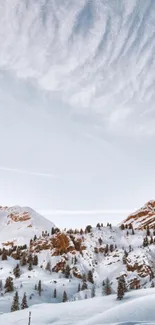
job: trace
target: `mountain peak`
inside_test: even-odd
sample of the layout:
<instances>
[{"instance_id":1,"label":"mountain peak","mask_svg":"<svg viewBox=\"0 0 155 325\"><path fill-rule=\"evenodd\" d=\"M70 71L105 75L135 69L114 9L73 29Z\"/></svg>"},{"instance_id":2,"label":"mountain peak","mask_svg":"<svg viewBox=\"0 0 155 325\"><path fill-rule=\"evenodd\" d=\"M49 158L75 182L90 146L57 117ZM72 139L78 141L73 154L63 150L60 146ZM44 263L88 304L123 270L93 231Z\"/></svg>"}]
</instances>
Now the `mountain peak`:
<instances>
[{"instance_id":1,"label":"mountain peak","mask_svg":"<svg viewBox=\"0 0 155 325\"><path fill-rule=\"evenodd\" d=\"M0 236L1 240L0 240L2 244L12 241L17 243L15 244L22 244L29 243L29 240L35 235L39 235L44 231L51 231L51 229L54 225L54 224L32 209L28 207L12 206L14 207L4 207L0 206Z\"/></svg>"},{"instance_id":2,"label":"mountain peak","mask_svg":"<svg viewBox=\"0 0 155 325\"><path fill-rule=\"evenodd\" d=\"M128 216L127 219L125 219L123 223L126 225L132 224L135 229L142 229L147 226L151 227L149 228L154 228L155 224L155 200L149 200L144 206Z\"/></svg>"}]
</instances>

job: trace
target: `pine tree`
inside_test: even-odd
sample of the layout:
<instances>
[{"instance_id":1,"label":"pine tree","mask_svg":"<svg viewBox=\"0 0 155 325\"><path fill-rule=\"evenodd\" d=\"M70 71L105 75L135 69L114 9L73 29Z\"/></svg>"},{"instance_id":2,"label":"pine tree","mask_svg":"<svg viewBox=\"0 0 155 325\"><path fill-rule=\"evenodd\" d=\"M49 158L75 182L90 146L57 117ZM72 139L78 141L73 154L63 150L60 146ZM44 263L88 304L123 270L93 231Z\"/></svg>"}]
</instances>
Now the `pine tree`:
<instances>
[{"instance_id":1,"label":"pine tree","mask_svg":"<svg viewBox=\"0 0 155 325\"><path fill-rule=\"evenodd\" d=\"M31 271L33 270L32 263L33 262L29 262L28 270Z\"/></svg>"},{"instance_id":2,"label":"pine tree","mask_svg":"<svg viewBox=\"0 0 155 325\"><path fill-rule=\"evenodd\" d=\"M25 266L27 263L26 255L24 253L20 260L20 264L21 266Z\"/></svg>"},{"instance_id":3,"label":"pine tree","mask_svg":"<svg viewBox=\"0 0 155 325\"><path fill-rule=\"evenodd\" d=\"M33 259L33 265L36 266L38 265L38 256L36 254Z\"/></svg>"},{"instance_id":4,"label":"pine tree","mask_svg":"<svg viewBox=\"0 0 155 325\"><path fill-rule=\"evenodd\" d=\"M24 294L21 305L21 309L25 309L28 308L27 300L26 293L24 293Z\"/></svg>"},{"instance_id":5,"label":"pine tree","mask_svg":"<svg viewBox=\"0 0 155 325\"><path fill-rule=\"evenodd\" d=\"M18 311L19 309L19 298L17 290L14 296L13 301L11 308L11 312Z\"/></svg>"},{"instance_id":6,"label":"pine tree","mask_svg":"<svg viewBox=\"0 0 155 325\"><path fill-rule=\"evenodd\" d=\"M66 291L64 291L63 295L62 302L67 302L68 300L68 299Z\"/></svg>"},{"instance_id":7,"label":"pine tree","mask_svg":"<svg viewBox=\"0 0 155 325\"><path fill-rule=\"evenodd\" d=\"M148 245L148 237L146 236L143 241L143 247L147 247Z\"/></svg>"},{"instance_id":8,"label":"pine tree","mask_svg":"<svg viewBox=\"0 0 155 325\"><path fill-rule=\"evenodd\" d=\"M16 278L19 278L20 276L20 268L18 263L14 269L13 268L13 273Z\"/></svg>"},{"instance_id":9,"label":"pine tree","mask_svg":"<svg viewBox=\"0 0 155 325\"><path fill-rule=\"evenodd\" d=\"M6 280L4 288L5 288L5 292L12 292L14 290L13 279L12 277L8 277Z\"/></svg>"},{"instance_id":10,"label":"pine tree","mask_svg":"<svg viewBox=\"0 0 155 325\"><path fill-rule=\"evenodd\" d=\"M87 276L87 280L93 284L94 283L93 274L91 270L90 269Z\"/></svg>"},{"instance_id":11,"label":"pine tree","mask_svg":"<svg viewBox=\"0 0 155 325\"><path fill-rule=\"evenodd\" d=\"M42 289L41 280L39 280L38 285L38 291L40 297L41 295Z\"/></svg>"},{"instance_id":12,"label":"pine tree","mask_svg":"<svg viewBox=\"0 0 155 325\"><path fill-rule=\"evenodd\" d=\"M146 231L146 236L150 236L150 230L148 225Z\"/></svg>"},{"instance_id":13,"label":"pine tree","mask_svg":"<svg viewBox=\"0 0 155 325\"><path fill-rule=\"evenodd\" d=\"M110 295L112 291L111 288L111 286L109 278L108 277L105 281L104 292L105 295Z\"/></svg>"},{"instance_id":14,"label":"pine tree","mask_svg":"<svg viewBox=\"0 0 155 325\"><path fill-rule=\"evenodd\" d=\"M55 287L53 294L53 298L56 298L57 296L57 292Z\"/></svg>"},{"instance_id":15,"label":"pine tree","mask_svg":"<svg viewBox=\"0 0 155 325\"><path fill-rule=\"evenodd\" d=\"M135 233L132 225L132 235L136 234Z\"/></svg>"},{"instance_id":16,"label":"pine tree","mask_svg":"<svg viewBox=\"0 0 155 325\"><path fill-rule=\"evenodd\" d=\"M28 256L27 263L33 263L33 259L32 254L29 254Z\"/></svg>"},{"instance_id":17,"label":"pine tree","mask_svg":"<svg viewBox=\"0 0 155 325\"><path fill-rule=\"evenodd\" d=\"M68 279L70 276L70 268L68 264L65 269L65 277Z\"/></svg>"},{"instance_id":18,"label":"pine tree","mask_svg":"<svg viewBox=\"0 0 155 325\"><path fill-rule=\"evenodd\" d=\"M91 291L91 296L92 298L95 297L95 286L93 284Z\"/></svg>"},{"instance_id":19,"label":"pine tree","mask_svg":"<svg viewBox=\"0 0 155 325\"><path fill-rule=\"evenodd\" d=\"M1 261L7 260L7 253L5 249L3 249L2 255L1 259L3 260Z\"/></svg>"},{"instance_id":20,"label":"pine tree","mask_svg":"<svg viewBox=\"0 0 155 325\"><path fill-rule=\"evenodd\" d=\"M86 275L84 273L83 277L81 289L81 291L86 290L88 288L86 279Z\"/></svg>"},{"instance_id":21,"label":"pine tree","mask_svg":"<svg viewBox=\"0 0 155 325\"><path fill-rule=\"evenodd\" d=\"M0 292L3 288L3 284L1 279L0 282Z\"/></svg>"},{"instance_id":22,"label":"pine tree","mask_svg":"<svg viewBox=\"0 0 155 325\"><path fill-rule=\"evenodd\" d=\"M47 271L51 272L51 263L52 262L48 261L45 268Z\"/></svg>"},{"instance_id":23,"label":"pine tree","mask_svg":"<svg viewBox=\"0 0 155 325\"><path fill-rule=\"evenodd\" d=\"M117 299L121 300L122 299L123 299L125 292L125 280L123 276L121 277L120 277L118 281L117 294Z\"/></svg>"},{"instance_id":24,"label":"pine tree","mask_svg":"<svg viewBox=\"0 0 155 325\"><path fill-rule=\"evenodd\" d=\"M79 282L78 288L78 292L82 291L81 290L81 287Z\"/></svg>"}]
</instances>

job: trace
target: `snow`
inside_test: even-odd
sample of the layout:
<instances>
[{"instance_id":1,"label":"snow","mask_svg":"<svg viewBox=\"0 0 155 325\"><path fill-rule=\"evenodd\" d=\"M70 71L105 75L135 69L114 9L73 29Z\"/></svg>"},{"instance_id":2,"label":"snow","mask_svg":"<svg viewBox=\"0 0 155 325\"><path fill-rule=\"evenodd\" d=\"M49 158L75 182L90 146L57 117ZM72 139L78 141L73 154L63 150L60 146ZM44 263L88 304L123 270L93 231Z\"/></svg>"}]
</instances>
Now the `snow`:
<instances>
[{"instance_id":1,"label":"snow","mask_svg":"<svg viewBox=\"0 0 155 325\"><path fill-rule=\"evenodd\" d=\"M34 306L27 310L16 312L10 314L6 314L0 315L0 324L19 325L24 325L28 323L28 314L30 310L32 313L32 325L46 325L44 324L52 325L95 325L116 323L120 323L129 324L129 323L136 324L136 323L155 324L155 312L154 305L155 293L155 289L145 289L131 292L126 294L125 298L121 301L116 300L116 295L112 295L107 297L94 298L81 301L72 302L57 304L43 304Z\"/></svg>"},{"instance_id":2,"label":"snow","mask_svg":"<svg viewBox=\"0 0 155 325\"><path fill-rule=\"evenodd\" d=\"M23 207L16 206L12 207L8 207L6 208L0 207L0 244L9 242L13 241L15 245L16 244L22 245L25 244L29 244L30 239L34 237L34 235L41 235L42 231L46 231L51 232L51 228L55 225L53 223L42 216L32 209L28 207ZM10 216L11 214L18 218L17 222L13 221ZM24 220L25 215L28 216L28 220ZM23 218L23 221L20 221L20 218Z\"/></svg>"}]
</instances>

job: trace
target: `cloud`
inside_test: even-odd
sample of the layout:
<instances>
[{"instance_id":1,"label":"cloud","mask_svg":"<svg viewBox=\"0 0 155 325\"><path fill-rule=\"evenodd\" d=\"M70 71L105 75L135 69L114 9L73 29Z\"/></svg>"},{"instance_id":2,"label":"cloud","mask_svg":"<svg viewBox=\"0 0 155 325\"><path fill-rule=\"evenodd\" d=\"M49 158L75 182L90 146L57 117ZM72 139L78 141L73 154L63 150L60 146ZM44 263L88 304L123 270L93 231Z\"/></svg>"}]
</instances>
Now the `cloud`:
<instances>
[{"instance_id":1,"label":"cloud","mask_svg":"<svg viewBox=\"0 0 155 325\"><path fill-rule=\"evenodd\" d=\"M1 166L0 167L0 171L11 172L15 173L24 174L32 176L36 176L48 178L59 179L62 177L54 174L48 173L35 172L26 170L24 170L12 168Z\"/></svg>"},{"instance_id":2,"label":"cloud","mask_svg":"<svg viewBox=\"0 0 155 325\"><path fill-rule=\"evenodd\" d=\"M131 127L126 128L126 124L132 124L132 132L138 129L141 134L150 132L149 126L152 122L153 111L149 116L148 109L154 110L155 91L154 82L154 70L155 66L154 55L154 0L144 2L142 9L139 1L129 1L121 0L117 2L113 1L63 1L58 5L56 0L36 2L30 0L27 4L18 0L11 2L7 0L0 3L0 42L1 46L0 61L0 67L14 70L20 78L34 78L41 88L49 91L53 94L58 94L62 101L66 102L73 112L94 117L101 116L106 125L107 129L116 128L116 132L122 128L122 132L131 133ZM144 110L148 116L141 117Z\"/></svg>"}]
</instances>

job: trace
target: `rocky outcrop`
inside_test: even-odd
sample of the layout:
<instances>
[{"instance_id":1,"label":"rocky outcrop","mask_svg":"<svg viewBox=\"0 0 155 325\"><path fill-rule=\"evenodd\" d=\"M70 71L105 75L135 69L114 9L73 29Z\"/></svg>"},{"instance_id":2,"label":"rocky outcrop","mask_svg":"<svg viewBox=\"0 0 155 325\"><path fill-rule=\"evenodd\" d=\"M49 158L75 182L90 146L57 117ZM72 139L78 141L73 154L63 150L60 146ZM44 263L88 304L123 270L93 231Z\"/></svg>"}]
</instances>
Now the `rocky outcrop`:
<instances>
[{"instance_id":1,"label":"rocky outcrop","mask_svg":"<svg viewBox=\"0 0 155 325\"><path fill-rule=\"evenodd\" d=\"M148 225L150 229L151 228L155 228L155 201L151 200L152 201L147 202L143 207L127 217L128 218L124 220L122 224L129 226L131 223L135 230L136 229L145 229Z\"/></svg>"}]
</instances>

